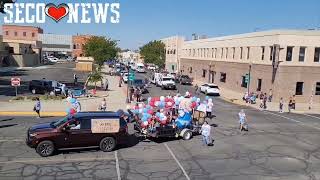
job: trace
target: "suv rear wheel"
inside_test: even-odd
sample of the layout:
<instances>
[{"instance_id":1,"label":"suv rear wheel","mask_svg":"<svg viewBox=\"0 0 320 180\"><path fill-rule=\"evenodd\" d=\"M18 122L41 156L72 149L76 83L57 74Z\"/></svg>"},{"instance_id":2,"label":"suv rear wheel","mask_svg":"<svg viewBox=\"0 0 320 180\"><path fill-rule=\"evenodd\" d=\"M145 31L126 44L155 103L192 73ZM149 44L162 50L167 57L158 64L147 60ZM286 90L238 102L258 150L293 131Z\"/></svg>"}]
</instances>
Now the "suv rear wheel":
<instances>
[{"instance_id":1,"label":"suv rear wheel","mask_svg":"<svg viewBox=\"0 0 320 180\"><path fill-rule=\"evenodd\" d=\"M105 152L109 152L113 150L116 146L116 142L114 138L112 137L106 137L102 139L100 143L100 146L99 146L101 150Z\"/></svg>"},{"instance_id":2,"label":"suv rear wheel","mask_svg":"<svg viewBox=\"0 0 320 180\"><path fill-rule=\"evenodd\" d=\"M55 149L54 146L53 142L49 141L44 141L40 142L36 148L36 151L40 156L45 157L51 156L54 152Z\"/></svg>"}]
</instances>

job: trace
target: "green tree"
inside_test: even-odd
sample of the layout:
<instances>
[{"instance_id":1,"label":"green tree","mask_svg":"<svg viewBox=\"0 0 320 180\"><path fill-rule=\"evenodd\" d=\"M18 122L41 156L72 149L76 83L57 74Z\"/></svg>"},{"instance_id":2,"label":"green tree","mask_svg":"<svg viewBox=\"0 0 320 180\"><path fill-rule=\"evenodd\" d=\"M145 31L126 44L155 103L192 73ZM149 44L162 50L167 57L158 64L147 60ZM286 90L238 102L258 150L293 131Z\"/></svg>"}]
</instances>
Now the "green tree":
<instances>
[{"instance_id":1,"label":"green tree","mask_svg":"<svg viewBox=\"0 0 320 180\"><path fill-rule=\"evenodd\" d=\"M88 78L88 82L94 83L95 87L96 90L97 87L97 82L98 82L102 81L103 77L101 73L101 71L98 71L96 70L94 71L90 74Z\"/></svg>"},{"instance_id":2,"label":"green tree","mask_svg":"<svg viewBox=\"0 0 320 180\"><path fill-rule=\"evenodd\" d=\"M146 44L140 48L140 54L144 60L145 63L152 63L157 65L160 67L164 67L165 63L165 45L163 42L154 40L156 41L152 41Z\"/></svg>"},{"instance_id":3,"label":"green tree","mask_svg":"<svg viewBox=\"0 0 320 180\"><path fill-rule=\"evenodd\" d=\"M99 66L103 65L104 61L111 59L114 59L117 55L118 51L119 53L120 48L117 47L117 45L116 41L102 37L95 36L91 38L90 38L86 44L84 46L85 55L93 57L96 64Z\"/></svg>"}]
</instances>

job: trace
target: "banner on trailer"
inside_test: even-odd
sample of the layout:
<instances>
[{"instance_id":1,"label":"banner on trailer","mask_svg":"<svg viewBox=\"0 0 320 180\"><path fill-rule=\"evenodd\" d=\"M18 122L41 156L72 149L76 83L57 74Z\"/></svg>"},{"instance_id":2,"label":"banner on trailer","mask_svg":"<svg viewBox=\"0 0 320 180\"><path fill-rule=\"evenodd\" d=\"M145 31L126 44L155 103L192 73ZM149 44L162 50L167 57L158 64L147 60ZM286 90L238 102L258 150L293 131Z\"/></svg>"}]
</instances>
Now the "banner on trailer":
<instances>
[{"instance_id":1,"label":"banner on trailer","mask_svg":"<svg viewBox=\"0 0 320 180\"><path fill-rule=\"evenodd\" d=\"M91 119L91 129L92 133L115 133L119 132L120 126L120 124L119 119Z\"/></svg>"}]
</instances>

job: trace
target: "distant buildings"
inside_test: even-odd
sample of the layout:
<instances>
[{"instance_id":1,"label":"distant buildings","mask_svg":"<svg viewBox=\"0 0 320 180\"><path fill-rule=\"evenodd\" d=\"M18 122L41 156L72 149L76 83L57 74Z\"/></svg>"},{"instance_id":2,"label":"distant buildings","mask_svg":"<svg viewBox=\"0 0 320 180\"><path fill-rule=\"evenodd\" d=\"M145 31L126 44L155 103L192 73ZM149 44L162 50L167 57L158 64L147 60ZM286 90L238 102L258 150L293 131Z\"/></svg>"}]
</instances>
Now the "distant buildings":
<instances>
[{"instance_id":1,"label":"distant buildings","mask_svg":"<svg viewBox=\"0 0 320 180\"><path fill-rule=\"evenodd\" d=\"M126 50L121 52L118 55L119 58L123 60L136 62L140 63L144 61L143 60L140 55L140 53L136 51Z\"/></svg>"},{"instance_id":2,"label":"distant buildings","mask_svg":"<svg viewBox=\"0 0 320 180\"><path fill-rule=\"evenodd\" d=\"M75 57L81 57L85 56L84 51L84 46L88 40L93 36L91 35L75 35L73 36L72 37L72 45L73 43L72 56Z\"/></svg>"},{"instance_id":3,"label":"distant buildings","mask_svg":"<svg viewBox=\"0 0 320 180\"><path fill-rule=\"evenodd\" d=\"M47 34L39 34L39 41L43 42L42 43L42 48L43 54L49 55L53 55L57 57L60 56L71 56L72 54L73 49L72 48L72 36L70 35L65 35Z\"/></svg>"},{"instance_id":4,"label":"distant buildings","mask_svg":"<svg viewBox=\"0 0 320 180\"><path fill-rule=\"evenodd\" d=\"M205 82L218 84L222 88L228 89L238 93L244 94L249 88L249 92L263 92L269 94L270 89L273 94L273 100L277 103L282 96L286 101L294 95L297 102L309 103L312 98L313 103L320 103L320 31L308 30L304 31L288 30L274 30L270 31L258 32L228 36L214 38L186 41L180 42L176 36L164 39L166 46L166 69L175 71L174 64L178 64L178 72L193 77L196 82L205 83ZM246 80L249 75L250 73L250 80Z\"/></svg>"}]
</instances>

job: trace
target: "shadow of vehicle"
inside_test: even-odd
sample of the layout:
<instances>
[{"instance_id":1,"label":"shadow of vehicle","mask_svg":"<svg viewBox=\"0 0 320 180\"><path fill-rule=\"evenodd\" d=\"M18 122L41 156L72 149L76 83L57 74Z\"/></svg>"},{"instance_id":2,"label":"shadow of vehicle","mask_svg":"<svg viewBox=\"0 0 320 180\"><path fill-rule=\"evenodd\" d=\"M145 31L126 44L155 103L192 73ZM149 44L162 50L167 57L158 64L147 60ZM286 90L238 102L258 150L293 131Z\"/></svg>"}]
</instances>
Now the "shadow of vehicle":
<instances>
[{"instance_id":1,"label":"shadow of vehicle","mask_svg":"<svg viewBox=\"0 0 320 180\"><path fill-rule=\"evenodd\" d=\"M5 128L15 126L19 124L7 124L5 125L0 125L0 128Z\"/></svg>"}]
</instances>

